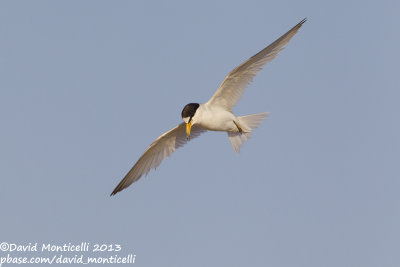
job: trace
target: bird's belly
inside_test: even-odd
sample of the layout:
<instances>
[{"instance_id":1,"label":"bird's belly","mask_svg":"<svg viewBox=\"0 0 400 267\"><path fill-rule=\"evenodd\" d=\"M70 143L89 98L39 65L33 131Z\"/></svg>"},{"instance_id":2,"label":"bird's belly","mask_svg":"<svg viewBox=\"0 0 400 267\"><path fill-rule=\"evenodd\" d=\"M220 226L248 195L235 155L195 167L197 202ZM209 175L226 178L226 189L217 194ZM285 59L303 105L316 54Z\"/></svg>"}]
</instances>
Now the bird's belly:
<instances>
[{"instance_id":1,"label":"bird's belly","mask_svg":"<svg viewBox=\"0 0 400 267\"><path fill-rule=\"evenodd\" d=\"M202 118L198 123L202 128L213 131L237 131L237 127L234 123L235 117L232 113L225 111L223 112L212 112L204 114L203 114Z\"/></svg>"}]
</instances>

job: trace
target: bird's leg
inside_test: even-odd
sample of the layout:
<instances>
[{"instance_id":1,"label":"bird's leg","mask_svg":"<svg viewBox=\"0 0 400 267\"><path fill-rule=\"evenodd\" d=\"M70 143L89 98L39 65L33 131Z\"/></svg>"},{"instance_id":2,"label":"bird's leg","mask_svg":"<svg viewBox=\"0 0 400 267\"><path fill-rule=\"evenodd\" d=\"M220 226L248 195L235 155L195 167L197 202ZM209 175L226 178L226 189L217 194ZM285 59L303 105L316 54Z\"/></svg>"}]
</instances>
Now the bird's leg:
<instances>
[{"instance_id":1,"label":"bird's leg","mask_svg":"<svg viewBox=\"0 0 400 267\"><path fill-rule=\"evenodd\" d=\"M236 126L238 129L241 134L243 131L241 127L234 121L233 121Z\"/></svg>"}]
</instances>

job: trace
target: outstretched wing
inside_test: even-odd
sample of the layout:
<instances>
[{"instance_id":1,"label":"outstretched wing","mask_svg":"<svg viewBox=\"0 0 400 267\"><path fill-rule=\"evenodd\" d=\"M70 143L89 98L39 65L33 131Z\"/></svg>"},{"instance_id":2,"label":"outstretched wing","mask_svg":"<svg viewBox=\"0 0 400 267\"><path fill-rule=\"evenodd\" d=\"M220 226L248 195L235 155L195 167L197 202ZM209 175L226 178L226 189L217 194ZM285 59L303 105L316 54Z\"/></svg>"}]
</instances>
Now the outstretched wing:
<instances>
[{"instance_id":1,"label":"outstretched wing","mask_svg":"<svg viewBox=\"0 0 400 267\"><path fill-rule=\"evenodd\" d=\"M306 20L304 19L298 23L298 24L267 47L247 60L237 67L227 75L217 90L208 103L221 106L227 110L231 111L233 106L235 106L241 97L248 85L262 68L265 64L275 58L278 54L297 32Z\"/></svg>"},{"instance_id":2,"label":"outstretched wing","mask_svg":"<svg viewBox=\"0 0 400 267\"><path fill-rule=\"evenodd\" d=\"M121 181L114 190L111 194L111 196L126 188L141 178L143 174L147 175L150 170L158 167L163 160L171 155L178 148L182 146L188 142L186 135L186 127L185 123L181 123L181 124L172 129L165 133L155 140L143 154L132 168ZM207 131L196 125L192 125L190 139L198 137L202 133Z\"/></svg>"}]
</instances>

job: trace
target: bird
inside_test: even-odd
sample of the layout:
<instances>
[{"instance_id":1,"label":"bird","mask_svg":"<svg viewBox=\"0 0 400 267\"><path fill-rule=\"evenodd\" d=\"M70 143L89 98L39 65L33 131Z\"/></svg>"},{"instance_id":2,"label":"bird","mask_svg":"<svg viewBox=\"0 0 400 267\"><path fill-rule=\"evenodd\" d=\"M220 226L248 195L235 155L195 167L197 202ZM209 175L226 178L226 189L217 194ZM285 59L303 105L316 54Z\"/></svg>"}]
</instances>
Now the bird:
<instances>
[{"instance_id":1,"label":"bird","mask_svg":"<svg viewBox=\"0 0 400 267\"><path fill-rule=\"evenodd\" d=\"M147 175L151 169L157 168L164 159L172 155L176 150L184 145L189 141L199 136L206 131L220 131L227 132L228 137L235 152L238 153L242 144L251 136L253 130L268 116L268 112L261 113L242 116L235 116L231 109L237 104L245 90L265 64L274 59L284 47L298 31L307 19L305 18L287 32L262 50L245 61L229 73L224 79L212 97L205 103L190 103L184 106L181 115L183 122L163 134L154 141L141 156L136 163L110 194L112 196L128 187L133 183L139 180L144 174Z\"/></svg>"}]
</instances>

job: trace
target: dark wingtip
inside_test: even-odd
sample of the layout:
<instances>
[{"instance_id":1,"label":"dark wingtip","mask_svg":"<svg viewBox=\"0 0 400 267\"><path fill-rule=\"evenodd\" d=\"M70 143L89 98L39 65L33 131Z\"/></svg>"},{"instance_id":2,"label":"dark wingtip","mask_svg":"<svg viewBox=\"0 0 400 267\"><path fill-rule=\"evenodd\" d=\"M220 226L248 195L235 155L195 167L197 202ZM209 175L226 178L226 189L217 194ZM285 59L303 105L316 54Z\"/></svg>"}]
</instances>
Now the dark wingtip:
<instances>
[{"instance_id":1,"label":"dark wingtip","mask_svg":"<svg viewBox=\"0 0 400 267\"><path fill-rule=\"evenodd\" d=\"M301 27L307 20L307 18L303 18L300 22L293 27L293 28L297 28L297 29L301 28Z\"/></svg>"},{"instance_id":2,"label":"dark wingtip","mask_svg":"<svg viewBox=\"0 0 400 267\"><path fill-rule=\"evenodd\" d=\"M120 183L113 191L110 195L111 198L113 196L122 190L124 189L122 187L121 189Z\"/></svg>"}]
</instances>

